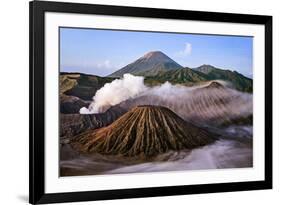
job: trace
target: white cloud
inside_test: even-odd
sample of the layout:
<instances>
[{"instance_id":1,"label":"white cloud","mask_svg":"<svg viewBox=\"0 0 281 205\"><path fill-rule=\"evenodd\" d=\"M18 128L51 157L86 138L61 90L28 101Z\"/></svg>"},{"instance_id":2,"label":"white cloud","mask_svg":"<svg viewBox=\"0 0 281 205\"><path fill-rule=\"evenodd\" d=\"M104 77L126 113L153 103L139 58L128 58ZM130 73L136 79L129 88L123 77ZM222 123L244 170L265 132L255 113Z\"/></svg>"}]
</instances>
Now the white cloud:
<instances>
[{"instance_id":1,"label":"white cloud","mask_svg":"<svg viewBox=\"0 0 281 205\"><path fill-rule=\"evenodd\" d=\"M186 43L185 46L185 48L183 52L185 55L190 55L192 51L192 45L190 43Z\"/></svg>"},{"instance_id":2,"label":"white cloud","mask_svg":"<svg viewBox=\"0 0 281 205\"><path fill-rule=\"evenodd\" d=\"M114 68L114 67L111 62L110 60L105 60L105 61L97 63L96 66L97 68L102 69L110 69Z\"/></svg>"},{"instance_id":3,"label":"white cloud","mask_svg":"<svg viewBox=\"0 0 281 205\"><path fill-rule=\"evenodd\" d=\"M96 61L92 59L90 60L84 61L72 63L73 64L65 64L61 65L62 71L69 72L78 72L92 74L101 76L105 76L110 74L120 68L118 64L117 65L113 62L109 60L105 59L106 60L100 60Z\"/></svg>"},{"instance_id":4,"label":"white cloud","mask_svg":"<svg viewBox=\"0 0 281 205\"><path fill-rule=\"evenodd\" d=\"M90 60L92 61L82 61L78 63L79 62L69 63L67 64L63 64L64 67L69 67L84 68L88 68L101 69L105 69L109 70L111 69L115 69L116 67L110 60L96 61Z\"/></svg>"},{"instance_id":5,"label":"white cloud","mask_svg":"<svg viewBox=\"0 0 281 205\"><path fill-rule=\"evenodd\" d=\"M185 46L183 50L176 53L177 56L182 57L189 56L192 52L192 44L187 42L186 41Z\"/></svg>"}]
</instances>

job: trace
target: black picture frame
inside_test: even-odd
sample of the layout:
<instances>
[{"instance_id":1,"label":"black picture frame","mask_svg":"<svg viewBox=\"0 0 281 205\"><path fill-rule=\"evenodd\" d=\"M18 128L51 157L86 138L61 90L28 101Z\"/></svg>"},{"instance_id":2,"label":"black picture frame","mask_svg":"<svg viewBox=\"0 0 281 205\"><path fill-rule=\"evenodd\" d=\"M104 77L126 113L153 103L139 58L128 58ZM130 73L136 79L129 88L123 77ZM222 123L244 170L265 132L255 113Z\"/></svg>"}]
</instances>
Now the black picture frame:
<instances>
[{"instance_id":1,"label":"black picture frame","mask_svg":"<svg viewBox=\"0 0 281 205\"><path fill-rule=\"evenodd\" d=\"M90 4L71 3L36 1L32 1L29 8L30 14L30 71L29 75L30 79L30 105L29 109L30 135L29 153L30 151L29 180L29 203L35 204L99 200L160 196L192 194L251 190L272 189L272 16L207 12L146 8L115 6L96 5ZM261 181L253 181L229 183L205 184L161 187L128 189L99 191L73 192L69 193L46 193L45 188L44 137L45 128L44 124L45 112L45 95L44 44L44 12L80 13L78 14L98 14L102 15L121 16L144 17L170 19L195 20L214 22L242 23L251 24L259 24L265 26L265 124L265 180Z\"/></svg>"}]
</instances>

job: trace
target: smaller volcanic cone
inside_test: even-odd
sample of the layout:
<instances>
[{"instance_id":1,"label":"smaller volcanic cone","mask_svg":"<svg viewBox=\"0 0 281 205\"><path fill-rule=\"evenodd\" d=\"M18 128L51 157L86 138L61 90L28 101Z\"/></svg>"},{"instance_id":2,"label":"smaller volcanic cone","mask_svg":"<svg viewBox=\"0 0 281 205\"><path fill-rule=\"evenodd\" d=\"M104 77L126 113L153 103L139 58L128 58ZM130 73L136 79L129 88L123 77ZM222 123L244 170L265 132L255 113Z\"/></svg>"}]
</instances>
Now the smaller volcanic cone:
<instances>
[{"instance_id":1,"label":"smaller volcanic cone","mask_svg":"<svg viewBox=\"0 0 281 205\"><path fill-rule=\"evenodd\" d=\"M190 149L208 144L214 141L214 137L210 133L191 124L186 122L169 109L164 107L156 106L148 106L139 106L132 109L110 125L106 127L94 130L90 130L75 137L70 142L73 148L84 153L98 153L102 154L127 156L131 157L136 156L150 157L172 150Z\"/></svg>"},{"instance_id":2,"label":"smaller volcanic cone","mask_svg":"<svg viewBox=\"0 0 281 205\"><path fill-rule=\"evenodd\" d=\"M219 82L216 81L212 81L210 82L206 85L195 90L195 93L204 91L213 90L225 92L227 92L226 89L228 87L226 87L222 84Z\"/></svg>"},{"instance_id":3,"label":"smaller volcanic cone","mask_svg":"<svg viewBox=\"0 0 281 205\"><path fill-rule=\"evenodd\" d=\"M218 82L214 81L213 81L207 86L205 87L208 88L223 88L224 86Z\"/></svg>"}]
</instances>

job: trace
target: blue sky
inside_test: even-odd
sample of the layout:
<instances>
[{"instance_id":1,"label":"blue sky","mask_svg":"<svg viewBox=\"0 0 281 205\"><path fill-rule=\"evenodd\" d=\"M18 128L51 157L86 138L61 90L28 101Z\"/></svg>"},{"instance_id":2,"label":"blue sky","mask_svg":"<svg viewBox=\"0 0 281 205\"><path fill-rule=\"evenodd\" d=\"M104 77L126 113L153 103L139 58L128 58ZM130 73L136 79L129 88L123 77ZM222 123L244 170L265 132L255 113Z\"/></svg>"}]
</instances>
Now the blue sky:
<instances>
[{"instance_id":1,"label":"blue sky","mask_svg":"<svg viewBox=\"0 0 281 205\"><path fill-rule=\"evenodd\" d=\"M252 77L253 57L252 58L253 41L253 37L224 36L218 35L203 35L148 32L116 31L109 30L60 28L60 70L66 72L80 72L102 76L106 76L128 64L134 61L148 52L158 50L163 52L182 66L194 68L204 64L209 64L224 69L234 70L248 77Z\"/></svg>"}]
</instances>

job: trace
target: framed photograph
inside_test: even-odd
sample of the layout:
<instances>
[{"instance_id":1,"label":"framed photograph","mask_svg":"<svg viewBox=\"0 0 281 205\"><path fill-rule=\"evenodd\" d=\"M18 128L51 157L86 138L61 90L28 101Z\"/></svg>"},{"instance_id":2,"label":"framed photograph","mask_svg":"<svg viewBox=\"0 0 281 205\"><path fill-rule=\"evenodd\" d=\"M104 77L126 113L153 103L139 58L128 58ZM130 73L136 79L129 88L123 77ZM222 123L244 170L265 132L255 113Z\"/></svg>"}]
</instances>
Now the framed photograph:
<instances>
[{"instance_id":1,"label":"framed photograph","mask_svg":"<svg viewBox=\"0 0 281 205\"><path fill-rule=\"evenodd\" d=\"M272 16L145 8L34 1L30 3L30 203L35 204L175 195L265 189L272 189Z\"/></svg>"}]
</instances>

